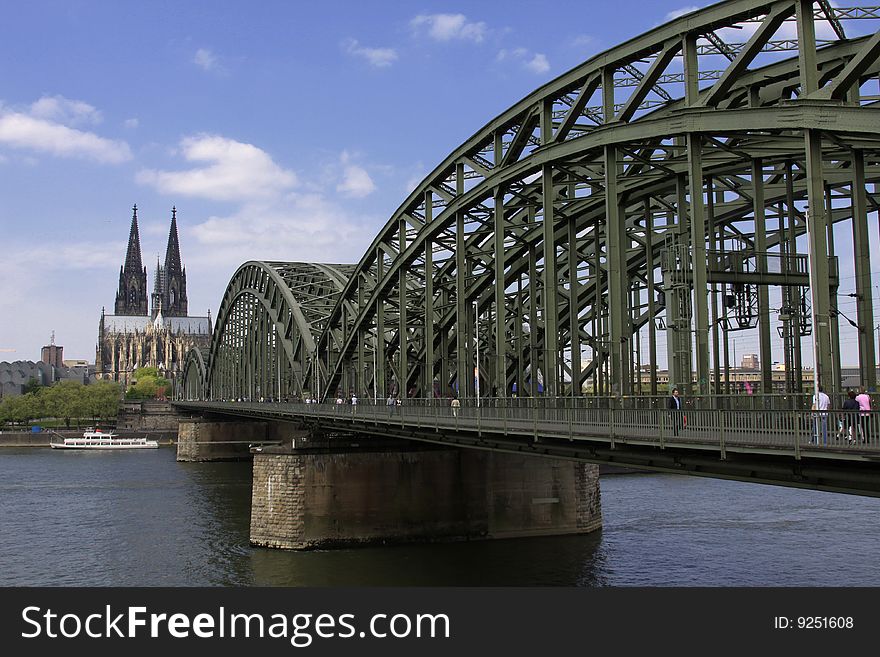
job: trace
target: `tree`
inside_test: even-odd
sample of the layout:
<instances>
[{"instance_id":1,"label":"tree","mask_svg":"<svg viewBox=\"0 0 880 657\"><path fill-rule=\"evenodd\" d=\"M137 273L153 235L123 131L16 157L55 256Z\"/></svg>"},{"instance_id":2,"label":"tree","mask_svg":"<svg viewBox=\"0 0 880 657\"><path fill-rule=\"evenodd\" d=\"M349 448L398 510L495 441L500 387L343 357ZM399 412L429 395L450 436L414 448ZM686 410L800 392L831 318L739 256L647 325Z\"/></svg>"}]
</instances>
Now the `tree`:
<instances>
[{"instance_id":1,"label":"tree","mask_svg":"<svg viewBox=\"0 0 880 657\"><path fill-rule=\"evenodd\" d=\"M61 381L50 387L41 387L35 392L18 396L4 397L0 402L0 423L12 422L17 423L28 422L33 419L50 417L64 419L66 426L70 427L71 420L83 418L112 418L117 415L120 396L120 389L118 383L101 381L87 386L74 381Z\"/></svg>"},{"instance_id":2,"label":"tree","mask_svg":"<svg viewBox=\"0 0 880 657\"><path fill-rule=\"evenodd\" d=\"M96 419L114 417L118 414L118 410L120 397L120 387L118 383L109 381L100 381L87 387L87 416Z\"/></svg>"},{"instance_id":3,"label":"tree","mask_svg":"<svg viewBox=\"0 0 880 657\"><path fill-rule=\"evenodd\" d=\"M23 390L23 394L26 394L38 392L42 385L37 378L32 377L28 381L24 386Z\"/></svg>"},{"instance_id":4,"label":"tree","mask_svg":"<svg viewBox=\"0 0 880 657\"><path fill-rule=\"evenodd\" d=\"M2 411L0 415L5 421L16 423L25 423L29 422L33 419L44 415L42 402L39 393L32 393L24 395L5 397L2 403Z\"/></svg>"},{"instance_id":5,"label":"tree","mask_svg":"<svg viewBox=\"0 0 880 657\"><path fill-rule=\"evenodd\" d=\"M46 389L43 393L47 415L57 418L64 418L66 428L70 428L71 419L83 417L86 409L86 397L83 384L75 381L61 381Z\"/></svg>"},{"instance_id":6,"label":"tree","mask_svg":"<svg viewBox=\"0 0 880 657\"><path fill-rule=\"evenodd\" d=\"M160 376L156 368L150 367L136 369L133 375L134 382L130 387L126 394L126 399L152 399L157 397L164 396L166 390L170 388L170 381Z\"/></svg>"},{"instance_id":7,"label":"tree","mask_svg":"<svg viewBox=\"0 0 880 657\"><path fill-rule=\"evenodd\" d=\"M5 424L12 421L12 403L13 397L7 396L0 399L0 424Z\"/></svg>"}]
</instances>

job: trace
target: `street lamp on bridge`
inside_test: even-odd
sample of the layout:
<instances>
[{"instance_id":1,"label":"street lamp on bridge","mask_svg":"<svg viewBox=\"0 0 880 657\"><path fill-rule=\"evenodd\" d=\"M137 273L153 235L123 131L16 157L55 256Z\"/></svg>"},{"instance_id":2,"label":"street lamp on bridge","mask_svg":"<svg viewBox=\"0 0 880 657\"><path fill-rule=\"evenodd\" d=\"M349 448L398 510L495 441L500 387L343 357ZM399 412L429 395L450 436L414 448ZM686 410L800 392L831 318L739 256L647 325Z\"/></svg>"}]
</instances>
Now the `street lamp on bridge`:
<instances>
[{"instance_id":1,"label":"street lamp on bridge","mask_svg":"<svg viewBox=\"0 0 880 657\"><path fill-rule=\"evenodd\" d=\"M812 329L811 333L814 365L813 388L814 395L813 400L818 411L820 368L819 370L817 319L816 312L818 300L814 277L812 257L813 249L813 240L812 233L810 229L810 209L808 205L805 208L805 225L807 240L807 267L811 298L811 307L810 312Z\"/></svg>"},{"instance_id":2,"label":"street lamp on bridge","mask_svg":"<svg viewBox=\"0 0 880 657\"><path fill-rule=\"evenodd\" d=\"M475 352L476 356L475 377L475 386L476 406L480 407L480 361L479 338L479 317L478 302L474 300L474 315L475 335L476 347Z\"/></svg>"}]
</instances>

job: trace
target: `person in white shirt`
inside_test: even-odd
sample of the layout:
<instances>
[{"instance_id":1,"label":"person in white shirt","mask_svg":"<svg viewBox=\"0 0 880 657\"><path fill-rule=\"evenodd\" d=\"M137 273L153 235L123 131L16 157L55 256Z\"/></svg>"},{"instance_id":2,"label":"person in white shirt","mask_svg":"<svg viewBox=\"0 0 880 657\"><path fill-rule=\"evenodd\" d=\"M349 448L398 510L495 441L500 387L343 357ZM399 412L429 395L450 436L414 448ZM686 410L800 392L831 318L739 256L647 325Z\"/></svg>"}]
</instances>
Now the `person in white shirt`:
<instances>
[{"instance_id":1,"label":"person in white shirt","mask_svg":"<svg viewBox=\"0 0 880 657\"><path fill-rule=\"evenodd\" d=\"M830 398L824 391L822 386L819 386L817 395L813 396L813 410L819 412L815 425L816 431L815 439L811 441L816 445L819 441L819 434L821 433L823 445L827 445L827 413L830 408Z\"/></svg>"}]
</instances>

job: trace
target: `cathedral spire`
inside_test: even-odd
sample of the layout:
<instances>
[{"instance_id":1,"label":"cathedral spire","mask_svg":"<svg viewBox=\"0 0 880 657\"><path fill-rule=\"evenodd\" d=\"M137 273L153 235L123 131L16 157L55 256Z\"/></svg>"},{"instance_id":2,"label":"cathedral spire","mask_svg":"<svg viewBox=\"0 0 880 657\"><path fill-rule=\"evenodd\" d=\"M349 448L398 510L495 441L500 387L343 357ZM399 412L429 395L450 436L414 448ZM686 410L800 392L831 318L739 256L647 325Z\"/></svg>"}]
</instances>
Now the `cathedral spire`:
<instances>
[{"instance_id":1,"label":"cathedral spire","mask_svg":"<svg viewBox=\"0 0 880 657\"><path fill-rule=\"evenodd\" d=\"M188 303L186 291L186 272L182 265L181 259L175 205L172 209L172 215L165 257L164 265L157 264L156 288L153 297L152 318L157 316L160 299L163 314L167 317L186 317L188 313Z\"/></svg>"},{"instance_id":2,"label":"cathedral spire","mask_svg":"<svg viewBox=\"0 0 880 657\"><path fill-rule=\"evenodd\" d=\"M124 270L130 273L138 272L143 268L141 256L141 250L137 217L137 205L133 205L133 212L130 229L130 232Z\"/></svg>"},{"instance_id":3,"label":"cathedral spire","mask_svg":"<svg viewBox=\"0 0 880 657\"><path fill-rule=\"evenodd\" d=\"M180 272L182 269L176 217L176 205L172 209L172 216L165 259L165 267L167 273L173 271Z\"/></svg>"},{"instance_id":4,"label":"cathedral spire","mask_svg":"<svg viewBox=\"0 0 880 657\"><path fill-rule=\"evenodd\" d=\"M119 287L117 293L115 305L115 314L127 316L147 316L147 304L146 271L142 264L138 225L137 220L137 206L134 204L130 228L129 239L124 266L120 268Z\"/></svg>"}]
</instances>

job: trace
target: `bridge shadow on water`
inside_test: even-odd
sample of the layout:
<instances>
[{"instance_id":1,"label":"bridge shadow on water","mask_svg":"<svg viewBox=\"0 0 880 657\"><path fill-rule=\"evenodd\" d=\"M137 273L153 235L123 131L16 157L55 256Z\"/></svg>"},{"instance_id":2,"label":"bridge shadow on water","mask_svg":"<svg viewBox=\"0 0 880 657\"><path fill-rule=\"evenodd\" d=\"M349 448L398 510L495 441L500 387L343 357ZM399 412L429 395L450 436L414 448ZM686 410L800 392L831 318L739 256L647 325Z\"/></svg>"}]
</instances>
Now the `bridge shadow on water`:
<instances>
[{"instance_id":1,"label":"bridge shadow on water","mask_svg":"<svg viewBox=\"0 0 880 657\"><path fill-rule=\"evenodd\" d=\"M284 552L262 549L255 550L251 557L256 585L301 586L495 586L597 586L605 584L597 559L601 559L601 531L585 536L540 537L500 540L365 547L341 550L304 552Z\"/></svg>"}]
</instances>

